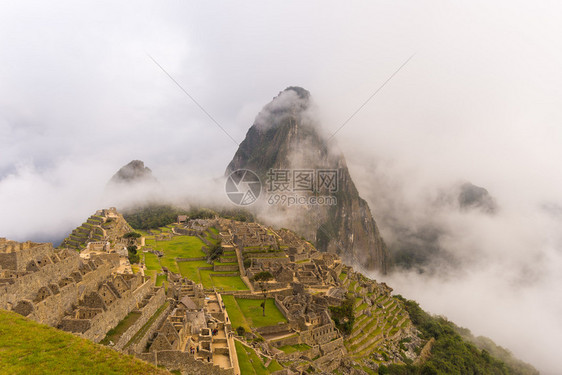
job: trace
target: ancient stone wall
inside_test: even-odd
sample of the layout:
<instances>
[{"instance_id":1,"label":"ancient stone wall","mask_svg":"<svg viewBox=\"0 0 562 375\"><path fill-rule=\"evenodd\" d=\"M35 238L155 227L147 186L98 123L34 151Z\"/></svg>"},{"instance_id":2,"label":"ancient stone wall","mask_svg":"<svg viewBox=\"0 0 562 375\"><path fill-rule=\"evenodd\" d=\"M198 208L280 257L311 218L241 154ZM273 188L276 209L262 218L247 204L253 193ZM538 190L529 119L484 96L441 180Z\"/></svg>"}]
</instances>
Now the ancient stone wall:
<instances>
[{"instance_id":1,"label":"ancient stone wall","mask_svg":"<svg viewBox=\"0 0 562 375\"><path fill-rule=\"evenodd\" d=\"M18 278L10 285L0 287L0 308L8 309L16 307L21 301L26 300L34 301L32 311L26 316L40 323L56 326L67 313L76 305L83 294L96 290L99 283L111 275L113 264L103 263L96 267L84 266L78 254L71 253L66 257L56 263L47 263L37 271ZM82 274L77 270L82 269Z\"/></svg>"},{"instance_id":2,"label":"ancient stone wall","mask_svg":"<svg viewBox=\"0 0 562 375\"><path fill-rule=\"evenodd\" d=\"M152 290L153 284L151 280L147 280L135 290L124 292L121 298L111 304L106 311L95 316L91 321L91 328L84 332L81 336L97 343L103 339L108 331L113 328L128 314L140 304L146 295Z\"/></svg>"},{"instance_id":3,"label":"ancient stone wall","mask_svg":"<svg viewBox=\"0 0 562 375\"><path fill-rule=\"evenodd\" d=\"M165 321L172 310L172 304L169 304L167 308L162 312L152 324L143 336L135 343L130 346L131 347L126 348L126 352L130 354L139 354L145 351L146 346L149 339L153 336L156 331L158 331L164 321Z\"/></svg>"},{"instance_id":4,"label":"ancient stone wall","mask_svg":"<svg viewBox=\"0 0 562 375\"><path fill-rule=\"evenodd\" d=\"M327 343L323 344L320 345L320 349L322 353L324 355L336 349L340 348L344 346L344 342L342 337L340 337L336 339Z\"/></svg>"},{"instance_id":5,"label":"ancient stone wall","mask_svg":"<svg viewBox=\"0 0 562 375\"><path fill-rule=\"evenodd\" d=\"M9 304L14 304L21 299L28 299L33 300L41 287L54 283L58 283L62 279L69 275L78 268L81 263L81 258L77 255L68 257L57 263L48 264L34 272L32 272L16 279L14 283L10 285L0 287L0 308L8 309Z\"/></svg>"},{"instance_id":6,"label":"ancient stone wall","mask_svg":"<svg viewBox=\"0 0 562 375\"><path fill-rule=\"evenodd\" d=\"M198 261L204 261L208 258L204 257L196 257L192 258L176 258L176 262L181 262Z\"/></svg>"},{"instance_id":7,"label":"ancient stone wall","mask_svg":"<svg viewBox=\"0 0 562 375\"><path fill-rule=\"evenodd\" d=\"M236 272L240 269L239 268L238 264L233 265L223 264L216 262L214 265L214 271L217 272Z\"/></svg>"},{"instance_id":8,"label":"ancient stone wall","mask_svg":"<svg viewBox=\"0 0 562 375\"><path fill-rule=\"evenodd\" d=\"M152 316L158 309L159 307L163 305L166 299L164 287L161 287L156 290L156 293L152 296L148 302L141 310L141 316L136 320L134 324L127 329L121 336L119 340L115 345L114 348L120 351Z\"/></svg>"},{"instance_id":9,"label":"ancient stone wall","mask_svg":"<svg viewBox=\"0 0 562 375\"><path fill-rule=\"evenodd\" d=\"M339 349L329 353L319 358L314 361L314 365L320 369L325 372L331 372L338 368L341 362L342 357L342 353Z\"/></svg>"},{"instance_id":10,"label":"ancient stone wall","mask_svg":"<svg viewBox=\"0 0 562 375\"><path fill-rule=\"evenodd\" d=\"M290 325L286 323L280 323L280 324L268 326L260 327L255 330L261 335L267 335L283 333L288 333L292 330L291 329Z\"/></svg>"},{"instance_id":11,"label":"ancient stone wall","mask_svg":"<svg viewBox=\"0 0 562 375\"><path fill-rule=\"evenodd\" d=\"M280 299L276 297L274 301L274 302L276 306L286 319L289 320L290 316L289 312L287 309L280 300Z\"/></svg>"},{"instance_id":12,"label":"ancient stone wall","mask_svg":"<svg viewBox=\"0 0 562 375\"><path fill-rule=\"evenodd\" d=\"M28 241L23 243L19 243L14 241L5 241L0 244L0 267L3 269L9 269L19 271L25 271L28 264L31 261L46 255L50 256L54 251L51 243L35 243Z\"/></svg>"},{"instance_id":13,"label":"ancient stone wall","mask_svg":"<svg viewBox=\"0 0 562 375\"><path fill-rule=\"evenodd\" d=\"M299 335L297 334L294 335L282 338L277 340L271 341L271 344L276 347L279 347L289 345L294 345L302 343L302 341Z\"/></svg>"},{"instance_id":14,"label":"ancient stone wall","mask_svg":"<svg viewBox=\"0 0 562 375\"><path fill-rule=\"evenodd\" d=\"M72 307L78 304L81 295L89 293L96 290L99 283L111 275L112 266L108 264L104 264L95 270L85 274L79 283L70 283L60 288L60 292L49 297L35 304L35 312L28 317L39 322L53 326L57 325L68 311L72 310Z\"/></svg>"},{"instance_id":15,"label":"ancient stone wall","mask_svg":"<svg viewBox=\"0 0 562 375\"><path fill-rule=\"evenodd\" d=\"M301 357L305 357L311 359L316 357L320 357L321 353L318 346L315 346L305 351L298 351L291 353L279 353L274 356L279 360L284 361L295 361L301 358ZM296 345L294 344L284 344L279 346L288 345Z\"/></svg>"}]
</instances>

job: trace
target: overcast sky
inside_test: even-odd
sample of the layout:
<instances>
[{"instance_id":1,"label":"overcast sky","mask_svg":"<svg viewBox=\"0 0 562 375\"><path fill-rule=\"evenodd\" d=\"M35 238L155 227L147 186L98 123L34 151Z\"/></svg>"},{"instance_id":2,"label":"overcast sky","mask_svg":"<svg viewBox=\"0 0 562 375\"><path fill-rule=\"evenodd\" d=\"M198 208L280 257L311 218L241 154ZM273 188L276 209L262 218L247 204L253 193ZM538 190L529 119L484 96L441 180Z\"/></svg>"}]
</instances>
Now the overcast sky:
<instances>
[{"instance_id":1,"label":"overcast sky","mask_svg":"<svg viewBox=\"0 0 562 375\"><path fill-rule=\"evenodd\" d=\"M466 275L448 283L405 274L393 281L396 289L432 312L442 314L480 334L488 335L547 372L556 372L558 343L552 338L562 338L561 261L562 153L562 7L559 2L475 1L329 2L325 1L231 2L61 2L23 1L0 4L0 236L16 240L57 238L64 235L106 202L102 195L105 184L114 172L132 159L142 159L160 181L187 195L197 195L207 181L222 174L260 109L287 86L298 85L311 91L327 132L334 131L412 55L411 61L335 136L362 195L368 199L375 218L384 212L384 200L372 192L396 191L394 198L408 207L406 221L424 217L420 198L462 179L487 188L502 208L502 214L495 220L444 213L439 218L467 236L452 239L446 246L469 253L488 254L491 263L467 266ZM152 56L237 142L228 137L147 57ZM524 290L512 283L522 263L529 263L530 273L541 275ZM539 208L546 203L552 208L547 212Z\"/></svg>"}]
</instances>

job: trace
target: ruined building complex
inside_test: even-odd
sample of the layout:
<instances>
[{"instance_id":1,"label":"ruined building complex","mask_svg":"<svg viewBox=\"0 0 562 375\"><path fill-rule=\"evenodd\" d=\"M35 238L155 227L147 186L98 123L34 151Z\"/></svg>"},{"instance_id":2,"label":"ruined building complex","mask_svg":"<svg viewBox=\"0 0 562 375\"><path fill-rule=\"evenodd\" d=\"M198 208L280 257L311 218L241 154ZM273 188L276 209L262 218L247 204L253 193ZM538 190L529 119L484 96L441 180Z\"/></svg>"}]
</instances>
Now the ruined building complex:
<instances>
[{"instance_id":1,"label":"ruined building complex","mask_svg":"<svg viewBox=\"0 0 562 375\"><path fill-rule=\"evenodd\" d=\"M313 245L288 230L274 230L255 223L243 223L225 219L191 220L182 216L169 232L148 234L156 241L168 241L176 236L198 236L206 245L202 251L209 251L211 245L205 236L210 233L221 245L222 253L213 263L201 268L217 277L239 278L246 287L236 289L208 287L163 267L160 274L167 278L167 288L155 286L155 279L144 275L145 265L133 273L126 256L126 247L133 243L159 259L167 254L145 246L145 239L126 236L131 229L121 215L111 209L99 211L64 241L62 249L54 249L51 244L21 243L0 239L0 308L14 311L31 319L106 345L144 360L186 374L213 374L236 375L240 373L236 347L255 351L266 364L276 360L283 369L280 374L301 373L310 369L328 374L338 369L351 374L357 365L376 369L376 362L401 362L404 356L415 360L415 350L420 342L405 310L386 285L368 279L344 264L337 255L317 251ZM243 332L230 320L233 306L255 300L258 304L267 299L282 317L280 321L254 326ZM334 319L334 310L347 303L353 306L352 316ZM175 262L203 262L205 258L178 258ZM342 324L352 319L353 330L342 332ZM268 274L266 280L256 276Z\"/></svg>"}]
</instances>

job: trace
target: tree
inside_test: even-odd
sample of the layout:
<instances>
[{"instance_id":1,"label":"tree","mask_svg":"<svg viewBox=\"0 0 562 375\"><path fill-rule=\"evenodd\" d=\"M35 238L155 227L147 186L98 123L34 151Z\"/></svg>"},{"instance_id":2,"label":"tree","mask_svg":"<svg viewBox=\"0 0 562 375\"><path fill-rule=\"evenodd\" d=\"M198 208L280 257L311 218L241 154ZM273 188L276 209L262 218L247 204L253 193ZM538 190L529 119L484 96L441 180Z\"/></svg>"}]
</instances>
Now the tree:
<instances>
[{"instance_id":1,"label":"tree","mask_svg":"<svg viewBox=\"0 0 562 375\"><path fill-rule=\"evenodd\" d=\"M136 245L132 245L127 248L128 253L128 257L129 261L131 264L140 262L140 258L137 252L137 247Z\"/></svg>"},{"instance_id":2,"label":"tree","mask_svg":"<svg viewBox=\"0 0 562 375\"><path fill-rule=\"evenodd\" d=\"M266 298L267 293L266 282L272 279L273 279L273 275L269 272L267 271L263 271L265 272L260 272L255 275L253 279L255 281L257 281L263 294L264 298L263 302L260 306L262 307L263 316L265 316L265 312Z\"/></svg>"},{"instance_id":3,"label":"tree","mask_svg":"<svg viewBox=\"0 0 562 375\"><path fill-rule=\"evenodd\" d=\"M239 336L243 336L246 331L244 327L240 326L236 328L236 331Z\"/></svg>"},{"instance_id":4,"label":"tree","mask_svg":"<svg viewBox=\"0 0 562 375\"><path fill-rule=\"evenodd\" d=\"M129 232L125 234L124 233L123 238L140 238L141 236L141 234L137 232Z\"/></svg>"}]
</instances>

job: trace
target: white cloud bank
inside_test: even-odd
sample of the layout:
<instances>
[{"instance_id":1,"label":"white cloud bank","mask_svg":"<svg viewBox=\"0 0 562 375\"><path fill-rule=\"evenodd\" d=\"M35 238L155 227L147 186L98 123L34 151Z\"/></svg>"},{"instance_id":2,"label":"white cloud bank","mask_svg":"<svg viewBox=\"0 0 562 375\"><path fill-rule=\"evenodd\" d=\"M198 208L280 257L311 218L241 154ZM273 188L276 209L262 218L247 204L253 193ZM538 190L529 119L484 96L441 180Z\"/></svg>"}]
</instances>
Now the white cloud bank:
<instances>
[{"instance_id":1,"label":"white cloud bank","mask_svg":"<svg viewBox=\"0 0 562 375\"><path fill-rule=\"evenodd\" d=\"M232 2L180 4L156 2L64 2L24 2L0 4L0 140L0 235L16 240L59 238L103 205L103 187L112 174L132 159L142 159L173 197L221 191L206 181L221 175L237 147L146 57L149 52L239 143L261 107L286 86L299 85L309 90L317 103L327 132L336 130L410 54L418 52L411 62L336 136L362 195L367 198L384 234L392 238L382 217L391 213L409 226L429 221L447 226L448 236L441 238L441 245L462 258L465 271L454 276L429 278L413 274L395 275L391 285L406 296L420 301L422 306L496 340L549 374L560 368L554 338L562 336L560 291L561 257L560 220L538 208L545 203L562 205L562 176L559 172L562 110L559 104L562 84L561 5L554 2L451 2L435 1L388 2L246 2L243 7ZM503 209L496 217L441 211L429 216L426 201L436 190L465 179L488 189Z\"/></svg>"}]
</instances>

